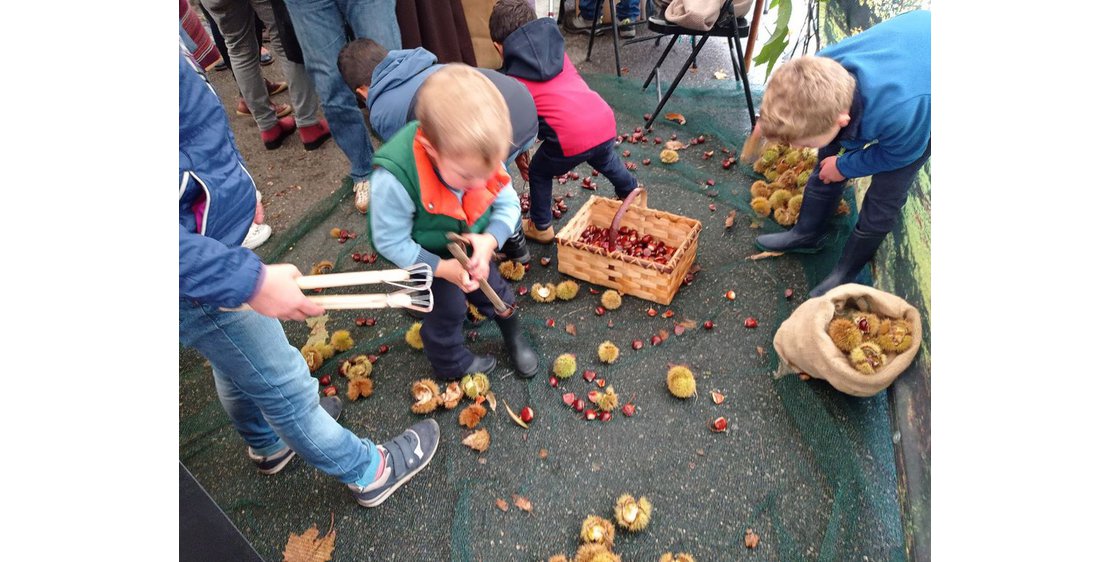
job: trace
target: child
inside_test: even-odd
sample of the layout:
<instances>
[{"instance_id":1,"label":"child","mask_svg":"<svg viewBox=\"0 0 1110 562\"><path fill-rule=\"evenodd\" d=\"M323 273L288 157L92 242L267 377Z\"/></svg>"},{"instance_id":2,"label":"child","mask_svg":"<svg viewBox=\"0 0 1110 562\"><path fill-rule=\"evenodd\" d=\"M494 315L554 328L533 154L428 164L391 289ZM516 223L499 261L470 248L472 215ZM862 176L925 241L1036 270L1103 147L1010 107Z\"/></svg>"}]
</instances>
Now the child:
<instances>
[{"instance_id":1,"label":"child","mask_svg":"<svg viewBox=\"0 0 1110 562\"><path fill-rule=\"evenodd\" d=\"M278 318L299 320L325 311L305 297L295 282L301 274L293 264L264 265L254 253L240 246L259 210L255 185L233 140L223 106L191 58L182 53L179 64L179 334L181 345L196 348L211 364L218 397L234 427L248 445L247 456L261 473L271 475L279 472L298 454L312 465L347 484L361 506L375 507L427 465L437 450L440 432L435 420L422 420L395 438L377 445L336 423L343 404L334 397L319 399L319 381L311 376L302 354L289 344ZM234 308L248 302L253 310L233 312L222 308Z\"/></svg>"},{"instance_id":2,"label":"child","mask_svg":"<svg viewBox=\"0 0 1110 562\"><path fill-rule=\"evenodd\" d=\"M509 152L510 122L506 103L491 82L477 71L462 64L451 64L429 76L417 94L415 121L405 126L379 148L373 160L368 221L372 244L381 255L401 268L423 261L435 271L432 287L434 307L424 318L420 334L436 379L449 380L477 372L489 373L497 364L493 356L476 357L465 347L462 329L468 301L498 324L516 372L528 378L538 372L538 357L522 334L518 318L511 306L514 296L496 268L489 267L494 252L510 236L520 217L520 203L503 163ZM460 233L473 246L469 269L465 269L446 249L448 232ZM484 278L510 308L504 316L496 314L492 304L478 288Z\"/></svg>"},{"instance_id":3,"label":"child","mask_svg":"<svg viewBox=\"0 0 1110 562\"><path fill-rule=\"evenodd\" d=\"M757 130L770 140L819 149L817 164L806 185L800 216L791 231L757 236L756 245L766 251L813 253L820 250L828 236L826 225L838 206L847 178L873 176L855 227L834 270L809 293L814 297L853 280L874 255L885 236L893 229L917 172L930 156L931 138L930 111L930 12L918 11L899 16L826 48L817 54L788 61L775 71L765 90Z\"/></svg>"},{"instance_id":4,"label":"child","mask_svg":"<svg viewBox=\"0 0 1110 562\"><path fill-rule=\"evenodd\" d=\"M613 111L603 99L586 85L565 53L563 39L554 20L550 18L537 19L534 11L525 0L499 0L493 9L490 18L491 39L504 60L503 71L521 82L533 96L540 121L540 137L544 140L532 158L530 169L530 220L524 221L523 231L527 238L543 243L551 243L555 237L552 222L552 179L586 161L612 182L618 197L624 198L637 187L637 182L617 156L615 149L616 124Z\"/></svg>"},{"instance_id":5,"label":"child","mask_svg":"<svg viewBox=\"0 0 1110 562\"><path fill-rule=\"evenodd\" d=\"M345 82L369 108L371 125L383 140L390 140L405 124L415 120L415 95L429 75L445 67L437 62L436 55L422 48L387 51L372 39L356 39L345 46L339 53L338 65ZM495 84L508 106L512 130L510 153L505 164L515 159L524 181L529 180L527 151L534 144L538 131L538 124L535 105L529 92L516 81L492 70L476 69ZM530 256L519 226L501 249L507 259L523 263L530 262ZM366 213L368 200L356 197L356 206L361 212Z\"/></svg>"}]
</instances>

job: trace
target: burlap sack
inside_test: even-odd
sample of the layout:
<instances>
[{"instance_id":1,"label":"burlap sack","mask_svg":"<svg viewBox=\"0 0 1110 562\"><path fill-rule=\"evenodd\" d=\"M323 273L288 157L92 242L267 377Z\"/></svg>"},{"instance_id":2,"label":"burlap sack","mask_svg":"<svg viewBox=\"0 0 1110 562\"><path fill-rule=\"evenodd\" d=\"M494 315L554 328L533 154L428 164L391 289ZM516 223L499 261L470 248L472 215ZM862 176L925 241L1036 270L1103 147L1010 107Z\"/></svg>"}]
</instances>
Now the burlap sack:
<instances>
[{"instance_id":1,"label":"burlap sack","mask_svg":"<svg viewBox=\"0 0 1110 562\"><path fill-rule=\"evenodd\" d=\"M873 396L888 387L910 364L916 355L921 344L922 332L921 318L918 310L900 297L869 287L857 284L846 284L833 289L821 297L810 299L800 305L780 327L774 337L774 347L781 360L778 375L793 372L804 372L811 376L827 380L833 387L847 394L862 397ZM854 369L843 351L836 347L826 330L837 311L847 308L870 312L886 318L903 319L911 325L913 331L911 348L894 356L888 352L886 365L874 374L866 375Z\"/></svg>"},{"instance_id":2,"label":"burlap sack","mask_svg":"<svg viewBox=\"0 0 1110 562\"><path fill-rule=\"evenodd\" d=\"M665 8L664 16L667 21L688 29L702 31L707 31L713 28L724 4L722 0L673 0ZM744 17L751 8L753 0L733 0L734 12L737 17Z\"/></svg>"}]
</instances>

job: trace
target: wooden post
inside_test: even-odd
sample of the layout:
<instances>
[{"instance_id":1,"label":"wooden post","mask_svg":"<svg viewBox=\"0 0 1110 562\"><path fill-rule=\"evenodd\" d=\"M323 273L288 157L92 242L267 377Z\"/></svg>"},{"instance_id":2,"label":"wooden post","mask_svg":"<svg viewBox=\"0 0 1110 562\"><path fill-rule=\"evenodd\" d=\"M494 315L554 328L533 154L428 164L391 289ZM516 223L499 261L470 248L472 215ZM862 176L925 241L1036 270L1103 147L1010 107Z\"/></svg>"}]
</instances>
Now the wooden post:
<instances>
[{"instance_id":1,"label":"wooden post","mask_svg":"<svg viewBox=\"0 0 1110 562\"><path fill-rule=\"evenodd\" d=\"M745 72L749 71L754 48L758 33L758 28L763 9L764 0L755 0L754 5L753 16L750 24L747 45L745 51L745 58L744 62Z\"/></svg>"}]
</instances>

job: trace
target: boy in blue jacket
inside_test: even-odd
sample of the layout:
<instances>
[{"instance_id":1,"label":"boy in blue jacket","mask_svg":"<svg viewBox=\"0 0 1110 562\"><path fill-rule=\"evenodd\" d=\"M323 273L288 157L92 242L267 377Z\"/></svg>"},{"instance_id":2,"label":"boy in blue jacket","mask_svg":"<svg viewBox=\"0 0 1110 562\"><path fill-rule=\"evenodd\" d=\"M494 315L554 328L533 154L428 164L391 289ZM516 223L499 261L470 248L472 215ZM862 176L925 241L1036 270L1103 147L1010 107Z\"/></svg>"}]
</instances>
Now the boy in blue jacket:
<instances>
[{"instance_id":1,"label":"boy in blue jacket","mask_svg":"<svg viewBox=\"0 0 1110 562\"><path fill-rule=\"evenodd\" d=\"M504 165L509 150L510 122L506 103L490 80L472 68L453 63L431 74L417 93L416 110L417 121L410 122L379 148L373 160L368 223L372 244L381 255L401 268L424 262L435 272L432 288L434 307L424 318L419 334L436 378L447 381L478 372L489 373L497 364L491 355L475 356L466 347L462 331L468 301L498 324L517 374L531 378L538 370L538 357L522 333L509 285L490 264L494 251L502 246L520 220L520 203ZM458 233L468 240L474 251L465 270L447 250L447 233ZM478 288L483 278L510 308L503 314L497 314L488 298Z\"/></svg>"},{"instance_id":2,"label":"boy in blue jacket","mask_svg":"<svg viewBox=\"0 0 1110 562\"><path fill-rule=\"evenodd\" d=\"M918 11L901 15L829 47L814 55L791 60L777 69L766 87L757 128L769 140L818 149L818 162L805 187L803 203L796 225L787 232L757 236L756 245L766 251L813 253L819 251L828 238L827 222L836 210L848 178L872 176L857 222L833 271L809 293L819 297L834 287L853 281L895 225L917 172L929 158L931 145L930 12Z\"/></svg>"},{"instance_id":3,"label":"boy in blue jacket","mask_svg":"<svg viewBox=\"0 0 1110 562\"><path fill-rule=\"evenodd\" d=\"M431 461L439 443L439 428L434 420L422 420L397 437L379 445L359 437L336 422L342 405L333 397L319 400L319 383L310 374L302 354L290 344L277 318L301 320L325 311L307 299L295 282L301 274L292 264L265 265L252 251L240 246L254 218L256 206L255 186L235 145L222 104L194 61L182 52L179 67L179 332L180 344L195 348L211 363L218 397L236 430L248 444L247 455L262 474L277 474L298 454L314 466L347 484L361 506L376 507ZM246 303L254 310L226 311Z\"/></svg>"},{"instance_id":4,"label":"boy in blue jacket","mask_svg":"<svg viewBox=\"0 0 1110 562\"><path fill-rule=\"evenodd\" d=\"M446 66L437 62L436 55L422 48L388 51L371 39L357 39L347 44L339 53L338 65L345 82L368 107L372 127L383 140L389 140L404 126L415 119L416 94L427 78ZM528 180L528 150L535 142L539 128L535 103L526 89L516 81L493 70L477 68L478 72L490 80L501 94L507 104L512 128L510 150L505 165L515 160L524 180ZM502 249L507 259L523 263L531 261L519 224ZM356 199L356 206L364 212L366 203Z\"/></svg>"}]
</instances>

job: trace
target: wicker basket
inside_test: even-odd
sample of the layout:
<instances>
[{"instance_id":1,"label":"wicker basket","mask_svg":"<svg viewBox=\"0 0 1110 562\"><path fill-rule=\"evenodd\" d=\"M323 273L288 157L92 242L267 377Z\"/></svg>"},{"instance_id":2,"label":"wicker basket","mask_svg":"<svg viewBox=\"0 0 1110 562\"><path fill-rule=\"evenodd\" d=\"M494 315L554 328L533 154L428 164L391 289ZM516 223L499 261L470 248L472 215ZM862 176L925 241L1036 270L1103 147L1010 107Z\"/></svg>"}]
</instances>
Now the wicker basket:
<instances>
[{"instance_id":1,"label":"wicker basket","mask_svg":"<svg viewBox=\"0 0 1110 562\"><path fill-rule=\"evenodd\" d=\"M663 305L670 303L695 259L701 223L693 219L657 210L646 208L646 194L639 187L622 203L616 200L592 196L565 227L556 235L558 266L560 272L591 283L604 286ZM617 252L612 252L577 241L589 225L610 229L614 238L619 227L624 226L650 235L677 249L665 265ZM638 207L631 203L641 194Z\"/></svg>"}]
</instances>

